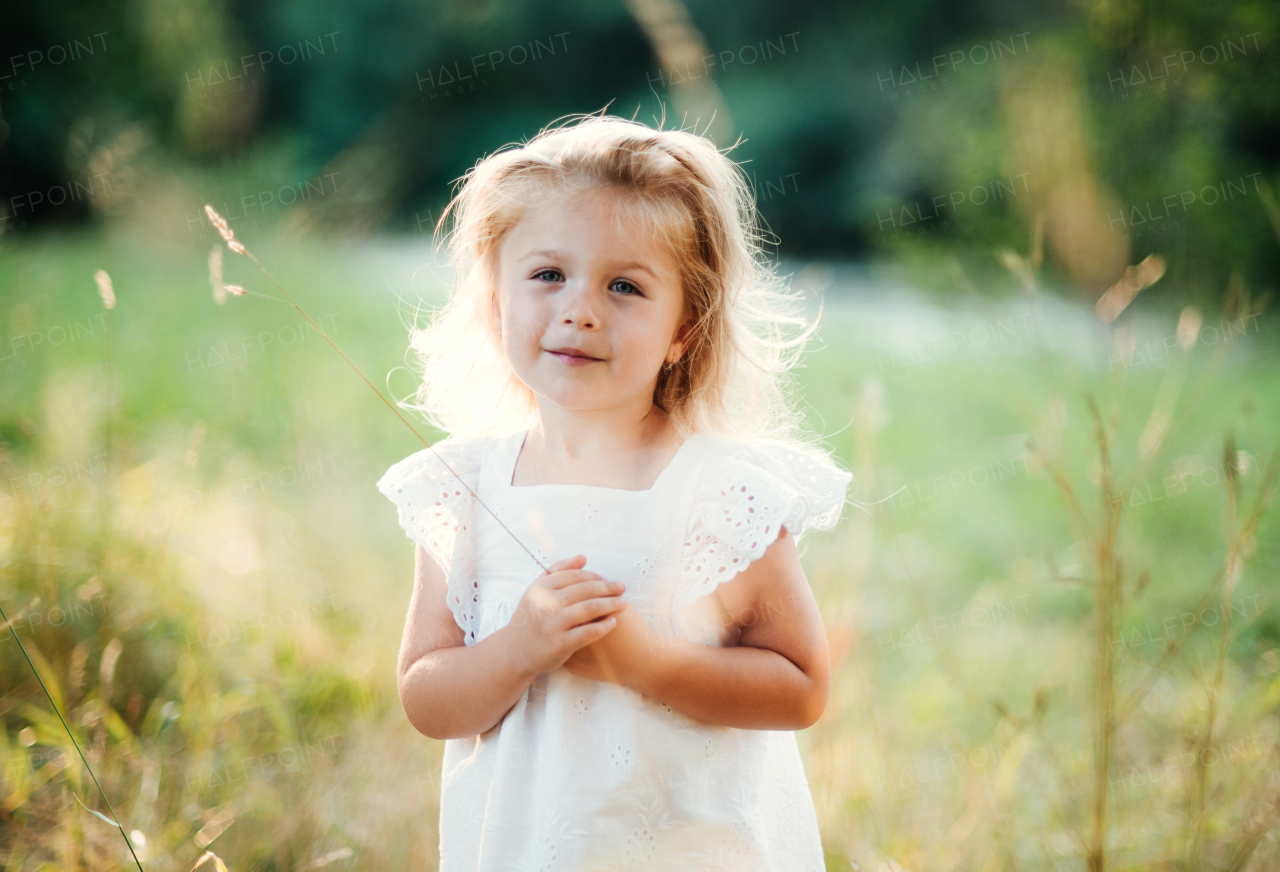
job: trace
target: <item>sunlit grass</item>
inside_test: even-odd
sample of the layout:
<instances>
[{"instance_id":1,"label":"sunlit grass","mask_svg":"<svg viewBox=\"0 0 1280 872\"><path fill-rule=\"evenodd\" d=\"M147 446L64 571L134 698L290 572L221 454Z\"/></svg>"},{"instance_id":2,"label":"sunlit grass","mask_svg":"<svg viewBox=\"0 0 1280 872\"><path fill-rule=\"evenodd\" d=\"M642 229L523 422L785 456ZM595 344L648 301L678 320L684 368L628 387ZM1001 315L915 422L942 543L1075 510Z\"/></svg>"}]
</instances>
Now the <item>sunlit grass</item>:
<instances>
[{"instance_id":1,"label":"sunlit grass","mask_svg":"<svg viewBox=\"0 0 1280 872\"><path fill-rule=\"evenodd\" d=\"M395 657L409 592L413 551L372 482L420 444L317 337L302 342L296 310L251 296L212 302L204 238L160 266L146 249L86 236L0 251L0 277L23 291L1 315L6 336L77 322L110 328L121 398L107 429L103 332L22 352L3 387L0 541L4 603L128 830L147 869L186 871L212 850L235 872L250 869L432 868L442 746L407 725L394 690ZM1096 545L1075 525L1038 444L1091 518L1104 517L1103 467L1086 395L1095 397L1118 474L1133 470L1162 386L1185 365L1184 402L1221 347L1204 333L1179 363L1124 355L1090 310L993 289L990 311L965 303L948 312L903 298L859 297L840 279L828 288L823 343L800 374L814 423L857 476L855 498L872 506L806 543L805 563L827 624L836 673L825 717L799 737L832 869L1086 868L1096 799L1091 724L1099 643L1091 577L1099 564ZM1280 697L1274 586L1279 539L1274 510L1240 546L1231 604L1210 602L1233 620L1220 681L1221 624L1198 626L1115 731L1106 825L1113 867L1223 868L1251 833L1259 833L1252 868L1275 860L1276 699ZM1236 532L1222 456L1230 427L1243 518L1280 433L1275 339L1265 315L1223 355L1211 389L1123 501L1114 554L1123 561L1124 608L1109 644L1121 691L1132 691L1196 609ZM132 863L119 832L81 807L106 812L11 638L2 645L0 848L5 869L126 869ZM404 361L400 296L437 295L436 280L411 277L427 250L391 256L269 241L260 256L373 380ZM1130 321L1138 349L1175 334L1180 317L1152 305ZM104 324L92 274L109 271L117 302ZM1212 704L1211 766L1197 762ZM255 281L227 260L228 282ZM411 388L403 372L391 380L398 396Z\"/></svg>"}]
</instances>

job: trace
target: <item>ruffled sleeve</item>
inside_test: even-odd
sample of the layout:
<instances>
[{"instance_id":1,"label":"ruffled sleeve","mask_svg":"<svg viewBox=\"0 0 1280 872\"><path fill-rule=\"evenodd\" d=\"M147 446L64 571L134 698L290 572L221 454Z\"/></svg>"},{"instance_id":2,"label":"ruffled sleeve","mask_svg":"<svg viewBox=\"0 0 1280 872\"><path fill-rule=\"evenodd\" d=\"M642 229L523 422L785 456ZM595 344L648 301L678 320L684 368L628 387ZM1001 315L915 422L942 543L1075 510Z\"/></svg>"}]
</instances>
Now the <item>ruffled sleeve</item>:
<instances>
[{"instance_id":1,"label":"ruffled sleeve","mask_svg":"<svg viewBox=\"0 0 1280 872\"><path fill-rule=\"evenodd\" d=\"M396 505L400 524L410 538L421 545L446 573L448 605L459 627L465 631L467 646L475 643L478 584L475 574L471 532L473 528L474 492L478 487L481 454L485 443L483 437L448 438L413 454L392 465L377 483L376 488Z\"/></svg>"},{"instance_id":2,"label":"ruffled sleeve","mask_svg":"<svg viewBox=\"0 0 1280 872\"><path fill-rule=\"evenodd\" d=\"M824 452L794 445L762 441L737 441L720 444L704 467L696 489L681 561L681 569L673 600L673 613L677 615L691 602L711 592L720 583L731 579L762 555L776 540L783 526L797 539L808 530L828 530L840 520L852 474L834 464Z\"/></svg>"}]
</instances>

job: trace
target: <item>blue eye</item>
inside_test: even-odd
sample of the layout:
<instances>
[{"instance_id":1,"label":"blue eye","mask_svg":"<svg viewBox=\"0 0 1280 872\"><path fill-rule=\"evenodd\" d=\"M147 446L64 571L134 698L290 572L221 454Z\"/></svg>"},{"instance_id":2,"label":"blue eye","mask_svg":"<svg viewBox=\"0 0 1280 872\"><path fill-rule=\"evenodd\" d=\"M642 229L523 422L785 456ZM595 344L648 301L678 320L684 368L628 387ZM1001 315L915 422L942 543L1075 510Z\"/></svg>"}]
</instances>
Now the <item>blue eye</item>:
<instances>
[{"instance_id":1,"label":"blue eye","mask_svg":"<svg viewBox=\"0 0 1280 872\"><path fill-rule=\"evenodd\" d=\"M620 285L624 286L630 290L623 291L624 295L641 295L640 289L630 281L623 279L618 279L610 286L611 288Z\"/></svg>"},{"instance_id":2,"label":"blue eye","mask_svg":"<svg viewBox=\"0 0 1280 872\"><path fill-rule=\"evenodd\" d=\"M548 274L551 274L558 277L560 274L558 270L550 268L546 268L534 273L532 277L538 279ZM547 280L550 281L560 281L559 277Z\"/></svg>"}]
</instances>

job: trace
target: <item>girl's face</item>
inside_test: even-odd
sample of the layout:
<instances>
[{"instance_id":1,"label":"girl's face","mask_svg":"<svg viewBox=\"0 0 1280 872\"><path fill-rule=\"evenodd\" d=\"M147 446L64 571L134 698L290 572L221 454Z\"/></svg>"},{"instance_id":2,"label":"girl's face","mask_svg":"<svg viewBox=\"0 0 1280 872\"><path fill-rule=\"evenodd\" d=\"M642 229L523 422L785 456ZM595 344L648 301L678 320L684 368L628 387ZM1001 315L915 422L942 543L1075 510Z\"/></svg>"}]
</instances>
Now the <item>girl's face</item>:
<instances>
[{"instance_id":1,"label":"girl's face","mask_svg":"<svg viewBox=\"0 0 1280 872\"><path fill-rule=\"evenodd\" d=\"M519 379L539 397L566 409L595 410L636 404L647 414L661 367L679 358L684 325L683 294L675 262L662 246L633 228L616 226L609 193L596 191L572 197L557 196L527 211L520 222L507 233L499 248L495 315L505 353Z\"/></svg>"}]
</instances>

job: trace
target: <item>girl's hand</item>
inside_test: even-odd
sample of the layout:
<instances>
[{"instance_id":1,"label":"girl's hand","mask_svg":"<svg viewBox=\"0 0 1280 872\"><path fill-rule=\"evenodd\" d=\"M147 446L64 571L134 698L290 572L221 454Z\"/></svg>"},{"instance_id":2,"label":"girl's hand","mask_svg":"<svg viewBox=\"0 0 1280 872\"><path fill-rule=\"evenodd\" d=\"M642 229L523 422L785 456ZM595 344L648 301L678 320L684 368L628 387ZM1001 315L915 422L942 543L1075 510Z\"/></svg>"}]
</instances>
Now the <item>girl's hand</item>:
<instances>
[{"instance_id":1,"label":"girl's hand","mask_svg":"<svg viewBox=\"0 0 1280 872\"><path fill-rule=\"evenodd\" d=\"M581 570L587 560L583 554L554 563L546 574L541 575L525 590L507 628L512 659L520 672L531 677L559 666L577 650L598 640L614 628L615 620L612 615L627 605L620 595L625 588L621 583L608 581L595 573Z\"/></svg>"},{"instance_id":2,"label":"girl's hand","mask_svg":"<svg viewBox=\"0 0 1280 872\"><path fill-rule=\"evenodd\" d=\"M572 674L584 678L630 686L635 682L638 672L653 655L653 648L659 637L635 609L628 604L614 614L616 625L606 632L602 638L576 650L563 664Z\"/></svg>"}]
</instances>

